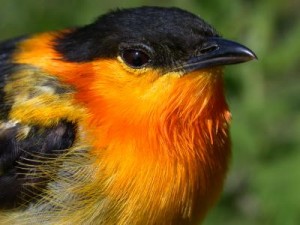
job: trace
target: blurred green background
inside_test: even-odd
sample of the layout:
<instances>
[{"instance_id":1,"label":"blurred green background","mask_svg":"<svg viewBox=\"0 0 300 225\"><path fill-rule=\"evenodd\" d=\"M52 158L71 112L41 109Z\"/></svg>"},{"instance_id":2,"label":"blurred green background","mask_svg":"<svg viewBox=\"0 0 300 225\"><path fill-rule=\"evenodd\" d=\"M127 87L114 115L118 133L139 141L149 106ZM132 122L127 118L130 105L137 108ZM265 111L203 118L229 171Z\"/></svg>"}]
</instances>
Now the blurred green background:
<instances>
[{"instance_id":1,"label":"blurred green background","mask_svg":"<svg viewBox=\"0 0 300 225\"><path fill-rule=\"evenodd\" d=\"M234 0L230 1L216 0L135 0L128 1L114 0L107 1L91 0L0 0L0 39L4 39L18 35L61 28L89 23L99 15L110 9L147 5L176 6L186 9L199 15L215 26L223 36L243 43L257 53L259 60L227 68L225 77L226 83L227 96L233 115L232 127L233 153L231 168L223 195L217 206L210 213L204 224L209 225L223 224L238 225L300 225L300 219L300 73L300 1L294 0Z\"/></svg>"}]
</instances>

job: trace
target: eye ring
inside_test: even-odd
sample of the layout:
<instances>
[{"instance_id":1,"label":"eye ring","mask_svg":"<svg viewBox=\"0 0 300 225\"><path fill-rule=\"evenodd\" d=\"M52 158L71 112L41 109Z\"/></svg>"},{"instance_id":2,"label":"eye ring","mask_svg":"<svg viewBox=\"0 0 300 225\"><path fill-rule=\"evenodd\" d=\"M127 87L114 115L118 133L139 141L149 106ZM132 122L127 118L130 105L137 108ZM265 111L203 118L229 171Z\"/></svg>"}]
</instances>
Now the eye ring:
<instances>
[{"instance_id":1,"label":"eye ring","mask_svg":"<svg viewBox=\"0 0 300 225\"><path fill-rule=\"evenodd\" d=\"M127 48L122 50L120 55L123 61L129 66L135 69L143 68L144 67L150 63L151 59L149 55L144 51L139 49L129 48Z\"/></svg>"}]
</instances>

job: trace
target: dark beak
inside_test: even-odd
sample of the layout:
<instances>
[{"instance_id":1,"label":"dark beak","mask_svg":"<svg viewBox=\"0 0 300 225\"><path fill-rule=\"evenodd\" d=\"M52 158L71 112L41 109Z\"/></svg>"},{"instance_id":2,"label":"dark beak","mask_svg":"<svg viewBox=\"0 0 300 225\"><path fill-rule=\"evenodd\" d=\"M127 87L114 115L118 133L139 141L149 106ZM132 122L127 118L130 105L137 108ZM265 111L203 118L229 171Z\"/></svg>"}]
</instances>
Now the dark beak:
<instances>
[{"instance_id":1,"label":"dark beak","mask_svg":"<svg viewBox=\"0 0 300 225\"><path fill-rule=\"evenodd\" d=\"M238 43L220 38L216 37L212 37L214 38L207 39L201 47L197 52L196 56L194 56L187 61L183 67L187 71L192 71L200 69L213 67L217 66L235 64L249 61L257 58L254 52L242 45Z\"/></svg>"}]
</instances>

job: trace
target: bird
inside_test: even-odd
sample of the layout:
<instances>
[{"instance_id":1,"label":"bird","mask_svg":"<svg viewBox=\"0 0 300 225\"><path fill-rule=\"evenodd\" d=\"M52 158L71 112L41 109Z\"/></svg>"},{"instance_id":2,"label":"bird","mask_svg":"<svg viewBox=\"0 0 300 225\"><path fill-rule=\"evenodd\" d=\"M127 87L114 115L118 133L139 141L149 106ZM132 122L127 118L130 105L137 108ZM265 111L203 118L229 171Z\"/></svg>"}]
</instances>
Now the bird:
<instances>
[{"instance_id":1,"label":"bird","mask_svg":"<svg viewBox=\"0 0 300 225\"><path fill-rule=\"evenodd\" d=\"M3 41L0 45L0 224L13 224L22 225L43 224L144 225L194 225L203 221L207 213L216 203L221 193L230 162L231 144L229 129L231 116L224 92L223 69L225 65L243 63L257 58L253 51L241 44L225 39L210 25L200 17L180 8L170 7L143 6L135 8L116 9L100 16L92 23L84 26L23 36Z\"/></svg>"}]
</instances>

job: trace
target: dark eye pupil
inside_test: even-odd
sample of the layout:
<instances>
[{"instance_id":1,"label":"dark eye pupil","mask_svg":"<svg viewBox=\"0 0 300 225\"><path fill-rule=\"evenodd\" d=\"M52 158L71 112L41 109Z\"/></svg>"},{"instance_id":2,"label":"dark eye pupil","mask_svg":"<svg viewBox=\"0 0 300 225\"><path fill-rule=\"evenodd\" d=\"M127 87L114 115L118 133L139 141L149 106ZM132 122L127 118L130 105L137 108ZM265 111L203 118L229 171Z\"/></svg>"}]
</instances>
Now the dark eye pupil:
<instances>
[{"instance_id":1,"label":"dark eye pupil","mask_svg":"<svg viewBox=\"0 0 300 225\"><path fill-rule=\"evenodd\" d=\"M142 51L136 50L124 50L122 54L122 57L125 62L130 66L134 68L139 68L143 66L148 63L150 59L148 55Z\"/></svg>"}]
</instances>

